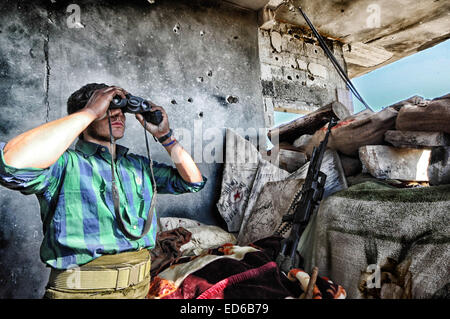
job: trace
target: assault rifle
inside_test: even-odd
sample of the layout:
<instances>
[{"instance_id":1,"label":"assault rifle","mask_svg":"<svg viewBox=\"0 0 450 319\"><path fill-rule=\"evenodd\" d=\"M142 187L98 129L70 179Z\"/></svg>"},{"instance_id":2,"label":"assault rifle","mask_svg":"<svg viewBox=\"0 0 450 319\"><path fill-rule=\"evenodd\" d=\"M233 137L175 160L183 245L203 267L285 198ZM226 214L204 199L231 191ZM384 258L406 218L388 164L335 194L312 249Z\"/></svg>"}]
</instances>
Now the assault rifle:
<instances>
[{"instance_id":1,"label":"assault rifle","mask_svg":"<svg viewBox=\"0 0 450 319\"><path fill-rule=\"evenodd\" d=\"M314 147L310 161L305 181L300 191L296 193L286 215L282 216L282 222L275 234L281 235L287 231L289 227L293 227L288 237L282 240L281 245L281 250L276 259L276 263L283 272L288 273L292 268L301 267L303 262L297 251L297 247L301 236L309 222L311 216L318 207L324 193L324 187L327 175L320 171L321 166L331 130L337 123L337 119L332 115L325 137L318 147Z\"/></svg>"}]
</instances>

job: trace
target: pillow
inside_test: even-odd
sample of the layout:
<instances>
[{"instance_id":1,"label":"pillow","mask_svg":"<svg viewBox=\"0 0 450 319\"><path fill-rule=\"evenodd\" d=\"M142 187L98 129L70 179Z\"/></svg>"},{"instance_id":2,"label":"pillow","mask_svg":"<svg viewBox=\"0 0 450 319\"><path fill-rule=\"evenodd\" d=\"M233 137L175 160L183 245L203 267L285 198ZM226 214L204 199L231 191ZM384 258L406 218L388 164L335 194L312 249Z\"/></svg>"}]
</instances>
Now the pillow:
<instances>
[{"instance_id":1,"label":"pillow","mask_svg":"<svg viewBox=\"0 0 450 319\"><path fill-rule=\"evenodd\" d=\"M204 251L211 248L216 248L224 244L229 243L236 244L236 237L232 234L227 232L218 226L206 225L195 220L185 218L171 217L160 217L161 231L165 231L177 228L182 227L189 231L192 235L190 241L179 248L183 256L199 255Z\"/></svg>"}]
</instances>

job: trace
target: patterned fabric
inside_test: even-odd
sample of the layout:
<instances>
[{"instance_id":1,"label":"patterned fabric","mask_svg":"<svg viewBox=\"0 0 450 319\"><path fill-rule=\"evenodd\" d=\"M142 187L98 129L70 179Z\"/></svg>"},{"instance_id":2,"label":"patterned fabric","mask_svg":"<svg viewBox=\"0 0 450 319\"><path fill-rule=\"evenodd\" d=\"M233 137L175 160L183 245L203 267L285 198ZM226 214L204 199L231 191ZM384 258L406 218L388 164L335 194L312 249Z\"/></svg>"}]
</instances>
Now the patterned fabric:
<instances>
[{"instance_id":1,"label":"patterned fabric","mask_svg":"<svg viewBox=\"0 0 450 319\"><path fill-rule=\"evenodd\" d=\"M312 295L312 299L346 299L346 292L344 288L340 285L333 283L329 278L325 277L320 277L318 276L314 285ZM305 292L306 292L310 279L310 275L303 270L298 268L295 268L290 270L288 274L288 278L292 281L298 281Z\"/></svg>"},{"instance_id":2,"label":"patterned fabric","mask_svg":"<svg viewBox=\"0 0 450 319\"><path fill-rule=\"evenodd\" d=\"M229 243L217 248L211 249L200 256L188 257L181 258L152 278L148 296L149 299L247 299L268 299L297 298L305 292L309 282L310 276L301 269L294 269L286 276L280 271L274 260L278 254L281 247L281 237L272 236L260 240L248 246L239 246ZM346 299L346 293L344 288L325 277L318 276L313 291L313 299Z\"/></svg>"},{"instance_id":3,"label":"patterned fabric","mask_svg":"<svg viewBox=\"0 0 450 319\"><path fill-rule=\"evenodd\" d=\"M56 269L65 269L86 263L104 254L113 254L143 248L151 249L155 246L156 226L156 211L153 212L154 216L151 228L147 235L136 241L128 239L119 229L115 219L114 208L111 186L111 156L107 148L100 145L79 140L74 150L69 149L51 166L46 169L28 168L18 169L6 164L3 155L4 143L0 143L0 184L8 188L19 191L26 195L35 194L39 201L43 224L44 236L40 252L42 261ZM149 159L135 154L128 154L127 148L117 144L116 177L120 200L120 211L127 229L137 236L141 234L153 196ZM154 162L153 169L158 193L175 194L190 192L197 192L205 186L206 178L200 183L189 183L183 180L176 169L167 165Z\"/></svg>"}]
</instances>

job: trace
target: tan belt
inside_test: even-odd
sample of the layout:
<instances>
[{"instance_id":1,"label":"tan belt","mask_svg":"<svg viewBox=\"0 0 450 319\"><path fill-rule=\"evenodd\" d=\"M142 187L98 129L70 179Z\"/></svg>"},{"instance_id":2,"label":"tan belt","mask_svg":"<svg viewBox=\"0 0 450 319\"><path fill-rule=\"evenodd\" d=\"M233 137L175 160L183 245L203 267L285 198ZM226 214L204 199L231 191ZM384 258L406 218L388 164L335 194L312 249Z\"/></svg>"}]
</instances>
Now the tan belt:
<instances>
[{"instance_id":1,"label":"tan belt","mask_svg":"<svg viewBox=\"0 0 450 319\"><path fill-rule=\"evenodd\" d=\"M63 270L52 269L50 275L48 286L55 289L72 290L85 290L108 289L118 290L139 284L145 279L149 277L151 264L150 255L147 249L136 252L128 252L115 255L102 256L97 259L78 268Z\"/></svg>"}]
</instances>

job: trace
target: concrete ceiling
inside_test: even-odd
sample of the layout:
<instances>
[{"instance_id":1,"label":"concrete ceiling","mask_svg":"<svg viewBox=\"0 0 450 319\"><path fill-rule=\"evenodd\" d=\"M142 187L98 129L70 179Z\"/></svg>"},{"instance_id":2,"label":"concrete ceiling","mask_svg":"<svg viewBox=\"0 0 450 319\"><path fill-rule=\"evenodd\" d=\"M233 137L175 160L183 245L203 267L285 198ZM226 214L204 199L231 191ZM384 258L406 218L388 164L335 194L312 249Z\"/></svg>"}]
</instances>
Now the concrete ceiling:
<instances>
[{"instance_id":1,"label":"concrete ceiling","mask_svg":"<svg viewBox=\"0 0 450 319\"><path fill-rule=\"evenodd\" d=\"M255 11L263 8L269 1L270 0L224 0L225 2L229 2L248 9L255 10Z\"/></svg>"},{"instance_id":2,"label":"concrete ceiling","mask_svg":"<svg viewBox=\"0 0 450 319\"><path fill-rule=\"evenodd\" d=\"M446 0L326 0L293 0L289 2L295 7L300 6L322 35L340 41L344 43L344 55L350 77L356 77L415 53L424 50L450 38L450 1ZM296 10L290 10L289 5L285 5L283 0L258 1L244 0L232 0L232 2L241 6L255 10L265 7L265 11L271 11L269 15L265 15L278 22L288 23L297 26L308 28L301 14Z\"/></svg>"}]
</instances>

